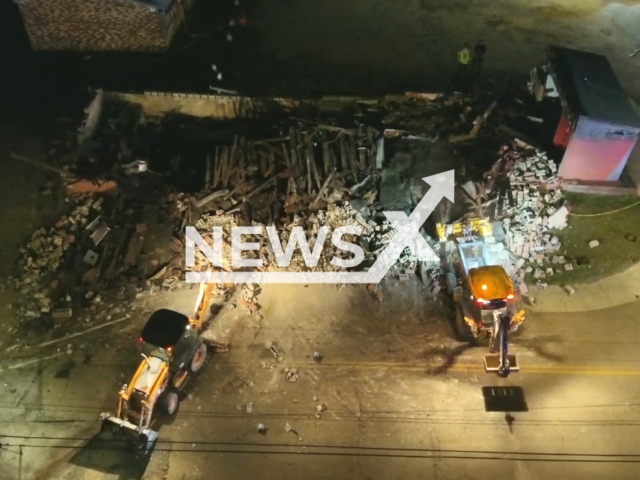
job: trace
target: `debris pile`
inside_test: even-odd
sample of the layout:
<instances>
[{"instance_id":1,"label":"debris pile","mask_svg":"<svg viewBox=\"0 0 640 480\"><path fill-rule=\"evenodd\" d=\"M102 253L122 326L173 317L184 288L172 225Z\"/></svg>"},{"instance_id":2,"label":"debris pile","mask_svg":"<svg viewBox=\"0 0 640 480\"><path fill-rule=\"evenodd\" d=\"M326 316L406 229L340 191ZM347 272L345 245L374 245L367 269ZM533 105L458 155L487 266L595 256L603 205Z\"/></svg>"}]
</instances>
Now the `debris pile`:
<instances>
[{"instance_id":1,"label":"debris pile","mask_svg":"<svg viewBox=\"0 0 640 480\"><path fill-rule=\"evenodd\" d=\"M558 182L556 164L544 152L538 151L533 152L529 150L521 154L509 176L510 188L508 195L510 205L503 223L507 248L518 258L509 273L517 278L519 284L524 284L525 273L533 273L539 288L545 288L544 279L554 274L554 268L572 269L572 265L567 263L564 256L558 254L563 246L558 237L548 232L552 230L561 230L567 226L567 218L569 211L563 199L561 189L551 187ZM525 285L520 287L520 291L528 289ZM525 264L529 265L522 269Z\"/></svg>"},{"instance_id":2,"label":"debris pile","mask_svg":"<svg viewBox=\"0 0 640 480\"><path fill-rule=\"evenodd\" d=\"M18 316L33 318L39 317L44 313L51 313L53 306L51 296L52 292L58 290L60 285L57 275L62 265L69 257L67 253L77 242L86 231L87 224L92 216L98 216L102 209L102 200L88 197L77 196L70 201L74 204L69 214L61 216L58 222L50 229L42 228L35 231L27 245L19 250L23 257L19 262L20 274L13 279L14 285L24 297L22 304L14 311Z\"/></svg>"},{"instance_id":3,"label":"debris pile","mask_svg":"<svg viewBox=\"0 0 640 480\"><path fill-rule=\"evenodd\" d=\"M299 125L279 128L289 135L268 140L251 140L235 134L232 146L216 146L216 154L207 161L205 188L199 199L192 196L191 205L206 208L194 225L205 240L212 246L211 228L223 228L223 271L233 270L230 247L232 226L247 225L261 228L261 235L249 236L246 240L261 243L258 251L242 251L243 258L262 260L259 271L340 271L344 269L331 263L334 256L350 258L350 253L334 248L329 234L337 227L356 226L362 234L356 238L345 235L345 240L359 243L370 265L395 235L393 227L380 211L381 207L377 203L377 184L382 152L378 150L380 135L376 129L359 124L353 129L308 122L312 126L305 129ZM283 252L293 233L302 229L312 252L318 239L324 237L324 247L315 264L306 264L299 248L295 248L290 264L285 267L278 264L271 240L267 235L266 225L274 225ZM396 274L401 271L416 272L417 260L408 248L398 260ZM200 249L196 246L196 264L191 270L205 271L213 267Z\"/></svg>"},{"instance_id":4,"label":"debris pile","mask_svg":"<svg viewBox=\"0 0 640 480\"><path fill-rule=\"evenodd\" d=\"M296 368L291 368L287 367L284 371L285 371L286 377L287 382L294 383L299 379L299 377L298 372Z\"/></svg>"},{"instance_id":5,"label":"debris pile","mask_svg":"<svg viewBox=\"0 0 640 480\"><path fill-rule=\"evenodd\" d=\"M274 227L283 252L287 250L290 241L295 241L292 233L301 228L312 253L320 234L324 237L324 246L315 265L307 265L299 248L294 249L289 266L278 265L272 242L265 225L256 221L252 221L252 226L261 228L262 235L246 235L246 242L257 242L261 245L258 251L246 250L242 252L243 258L262 260L262 266L257 270L270 272L285 271L293 272L340 271L346 270L332 263L334 256L344 259L350 258L350 253L336 248L331 241L331 234L336 228L350 226L358 228L360 232L359 236L347 234L342 236L345 241L359 244L365 252L365 258L373 262L395 235L395 230L391 223L382 215L373 210L365 211L366 217L348 201L328 205L327 210L308 211L306 216L294 214L291 221L287 220ZM213 243L211 231L213 227L222 227L223 239L223 270L229 271L233 269L231 252L232 228L239 225L239 219L233 215L204 213L196 223L195 227L206 242L212 247ZM412 274L416 272L418 262L411 248L406 248L393 267L392 274ZM191 271L207 271L213 267L200 248L195 246L195 267L186 267Z\"/></svg>"},{"instance_id":6,"label":"debris pile","mask_svg":"<svg viewBox=\"0 0 640 480\"><path fill-rule=\"evenodd\" d=\"M557 269L572 270L573 267L560 252L562 244L557 236L550 233L551 230L560 230L566 227L569 209L564 200L560 188L554 188L558 183L556 164L543 151L537 150L516 139L513 149L503 148L501 157L490 172L485 173L484 189L492 198L493 208L491 217L495 220L493 224L493 236L486 239L488 251L498 264L502 265L515 281L521 293L526 293L528 287L524 283L525 275L530 272L537 281L538 287L542 289L548 285L542 281L553 275Z\"/></svg>"},{"instance_id":7,"label":"debris pile","mask_svg":"<svg viewBox=\"0 0 640 480\"><path fill-rule=\"evenodd\" d=\"M171 250L157 249L145 251L144 246L148 233L147 224L140 223L154 206L147 205L145 209L133 202L128 203L129 209L125 210L122 205L123 199L107 194L99 196L76 194L68 196L62 210L64 214L50 227L36 230L26 245L20 249L22 256L17 266L17 273L9 280L22 295L21 300L11 306L15 316L23 322L21 326L30 332L40 333L63 324L55 320L81 319L110 321L112 316L130 312L133 306L128 306L122 301L146 297L163 288L169 290L181 283L170 260L178 258ZM182 273L182 266L177 264L178 272ZM157 270L163 275L152 275ZM180 244L179 251L183 250L182 243L176 240ZM170 261L162 262L163 256Z\"/></svg>"},{"instance_id":8,"label":"debris pile","mask_svg":"<svg viewBox=\"0 0 640 480\"><path fill-rule=\"evenodd\" d=\"M536 149L516 138L512 147L503 146L500 150L499 159L490 171L485 173L483 182L468 182L459 186L458 190L469 200L470 210L456 223L463 223L476 219L487 219L491 224L491 235L485 235L483 249L490 264L501 265L513 279L519 292L524 295L529 291L524 278L530 273L536 281L538 288L543 289L548 285L543 281L560 272L573 270L573 265L567 260L560 238L552 232L566 227L570 208L563 198L559 185L556 163L544 152ZM453 244L447 244L448 253L452 254L457 250ZM437 281L434 290L440 289ZM445 233L451 229L446 227Z\"/></svg>"},{"instance_id":9,"label":"debris pile","mask_svg":"<svg viewBox=\"0 0 640 480\"><path fill-rule=\"evenodd\" d=\"M233 201L235 197L241 198L243 204L260 193L273 192L278 182L286 193L284 200L284 212L293 213L317 206L321 203L328 204L342 199L345 180L356 183L366 177L365 172L370 171L375 165L379 132L371 127L360 124L353 128L343 128L304 120L291 125L282 124L279 128L279 137L256 141L240 135L234 135L231 145L217 145L211 155L207 156L204 177L204 188L200 199L193 199L193 203L199 206L221 199L230 201L234 206L241 202ZM222 193L219 189L229 189L233 190Z\"/></svg>"}]
</instances>

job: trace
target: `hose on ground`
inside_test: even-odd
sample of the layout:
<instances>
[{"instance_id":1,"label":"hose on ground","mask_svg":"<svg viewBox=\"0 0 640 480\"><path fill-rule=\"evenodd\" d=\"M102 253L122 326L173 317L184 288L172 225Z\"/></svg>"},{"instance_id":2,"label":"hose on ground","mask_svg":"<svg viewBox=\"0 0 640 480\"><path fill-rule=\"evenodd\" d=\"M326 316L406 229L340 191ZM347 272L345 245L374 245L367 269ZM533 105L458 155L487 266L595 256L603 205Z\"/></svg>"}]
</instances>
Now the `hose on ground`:
<instances>
[{"instance_id":1,"label":"hose on ground","mask_svg":"<svg viewBox=\"0 0 640 480\"><path fill-rule=\"evenodd\" d=\"M592 214L580 214L570 213L571 216L584 217L593 217L598 216L607 215L619 212L640 204L640 200L638 202L612 211L600 213Z\"/></svg>"}]
</instances>

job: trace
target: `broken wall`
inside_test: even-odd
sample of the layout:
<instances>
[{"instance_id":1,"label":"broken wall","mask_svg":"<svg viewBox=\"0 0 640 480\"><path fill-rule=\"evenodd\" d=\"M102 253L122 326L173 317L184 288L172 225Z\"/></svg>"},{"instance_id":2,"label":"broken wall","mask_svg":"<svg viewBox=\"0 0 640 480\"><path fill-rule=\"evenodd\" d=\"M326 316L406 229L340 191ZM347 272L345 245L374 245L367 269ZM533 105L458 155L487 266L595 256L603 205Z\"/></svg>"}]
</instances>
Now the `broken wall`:
<instances>
[{"instance_id":1,"label":"broken wall","mask_svg":"<svg viewBox=\"0 0 640 480\"><path fill-rule=\"evenodd\" d=\"M238 96L158 92L128 93L108 92L107 98L141 105L145 114L151 116L163 116L169 113L178 113L195 117L221 119L256 118L265 113L274 113L285 110L298 108L304 103L298 100L283 98L257 98Z\"/></svg>"}]
</instances>

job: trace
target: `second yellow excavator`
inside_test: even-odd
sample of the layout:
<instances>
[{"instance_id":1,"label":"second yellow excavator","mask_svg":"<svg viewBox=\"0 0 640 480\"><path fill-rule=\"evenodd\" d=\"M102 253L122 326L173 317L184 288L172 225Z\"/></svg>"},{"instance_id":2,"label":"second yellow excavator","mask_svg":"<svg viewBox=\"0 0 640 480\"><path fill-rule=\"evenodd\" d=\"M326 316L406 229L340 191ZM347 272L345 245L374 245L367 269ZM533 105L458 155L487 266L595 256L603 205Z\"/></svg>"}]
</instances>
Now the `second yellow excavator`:
<instances>
[{"instance_id":1,"label":"second yellow excavator","mask_svg":"<svg viewBox=\"0 0 640 480\"><path fill-rule=\"evenodd\" d=\"M207 357L207 348L209 344L221 351L228 350L228 344L219 344L203 340L199 332L202 326L202 322L208 312L213 284L201 284L193 318L172 310L164 309L157 310L150 316L142 330L140 340L142 360L136 372L130 382L122 387L118 394L118 404L116 413L103 413L99 416L103 422L103 428L111 427L115 430L138 443L138 447L148 452L156 442L158 434L152 427L159 409L170 415L174 414L178 408L179 398L178 394L185 386L189 377L203 366Z\"/></svg>"}]
</instances>

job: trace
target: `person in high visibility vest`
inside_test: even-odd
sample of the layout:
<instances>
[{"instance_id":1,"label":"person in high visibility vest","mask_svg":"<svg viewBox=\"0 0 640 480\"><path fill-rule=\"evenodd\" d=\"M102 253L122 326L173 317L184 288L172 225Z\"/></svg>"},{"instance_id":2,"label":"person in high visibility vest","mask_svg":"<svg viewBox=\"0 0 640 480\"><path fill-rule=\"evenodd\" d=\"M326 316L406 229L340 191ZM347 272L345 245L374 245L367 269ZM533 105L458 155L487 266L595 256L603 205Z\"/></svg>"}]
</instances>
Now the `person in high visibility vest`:
<instances>
[{"instance_id":1,"label":"person in high visibility vest","mask_svg":"<svg viewBox=\"0 0 640 480\"><path fill-rule=\"evenodd\" d=\"M469 43L465 43L462 49L459 51L457 56L459 69L458 74L466 74L469 68L470 63L472 59L471 51L471 47Z\"/></svg>"}]
</instances>

